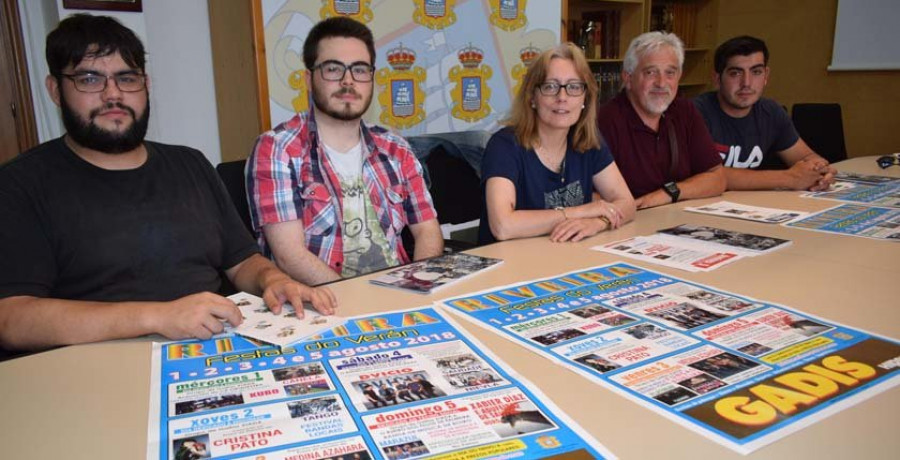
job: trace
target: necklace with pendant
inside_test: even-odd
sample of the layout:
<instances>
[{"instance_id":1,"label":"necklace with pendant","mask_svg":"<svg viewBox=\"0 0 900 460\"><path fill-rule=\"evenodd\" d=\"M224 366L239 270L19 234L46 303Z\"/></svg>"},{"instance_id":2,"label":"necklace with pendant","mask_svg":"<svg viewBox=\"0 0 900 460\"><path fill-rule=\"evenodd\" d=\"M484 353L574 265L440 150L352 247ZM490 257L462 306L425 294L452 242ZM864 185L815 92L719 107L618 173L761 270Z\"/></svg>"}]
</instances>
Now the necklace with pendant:
<instances>
[{"instance_id":1,"label":"necklace with pendant","mask_svg":"<svg viewBox=\"0 0 900 460\"><path fill-rule=\"evenodd\" d=\"M559 168L560 182L565 184L566 153L563 149L563 155L558 167ZM543 157L544 158L548 159L552 158L552 154L546 150L543 145L535 149L535 150L539 157L539 159ZM539 149L542 152L538 152ZM546 162L545 165L548 163L550 162ZM540 153L543 152L543 155ZM542 159L542 163L544 162Z\"/></svg>"}]
</instances>

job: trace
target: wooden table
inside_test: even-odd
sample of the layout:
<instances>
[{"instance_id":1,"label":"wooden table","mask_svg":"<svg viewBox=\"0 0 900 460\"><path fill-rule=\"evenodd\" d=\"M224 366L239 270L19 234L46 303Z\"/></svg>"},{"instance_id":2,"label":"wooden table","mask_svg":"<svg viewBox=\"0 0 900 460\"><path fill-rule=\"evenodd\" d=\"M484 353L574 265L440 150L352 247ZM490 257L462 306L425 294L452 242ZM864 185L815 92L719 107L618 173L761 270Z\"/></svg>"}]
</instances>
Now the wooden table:
<instances>
[{"instance_id":1,"label":"wooden table","mask_svg":"<svg viewBox=\"0 0 900 460\"><path fill-rule=\"evenodd\" d=\"M896 338L900 337L900 244L683 212L680 208L723 200L761 206L813 211L835 206L835 202L802 198L795 192L728 192L723 197L685 202L639 212L635 222L580 243L555 244L542 237L501 243L472 250L474 254L505 259L505 264L440 291L439 295L423 296L372 286L366 277L341 282L332 286L341 303L341 314L347 316L420 306L443 298L617 261L614 256L589 250L590 246L652 232L682 223L703 224L791 239L794 245L766 256L746 259L708 273L691 273L659 266L647 267L673 276L787 306L853 327ZM143 458L146 452L151 342L147 338L68 347L0 363L0 458L130 459ZM623 458L744 458L729 450L488 331L463 323L466 328L511 366L542 389L544 393L615 454ZM900 446L897 430L900 415L900 390L894 388L819 422L755 452L750 458L897 458ZM850 159L838 165L841 170L900 177L900 168L878 169L872 157Z\"/></svg>"}]
</instances>

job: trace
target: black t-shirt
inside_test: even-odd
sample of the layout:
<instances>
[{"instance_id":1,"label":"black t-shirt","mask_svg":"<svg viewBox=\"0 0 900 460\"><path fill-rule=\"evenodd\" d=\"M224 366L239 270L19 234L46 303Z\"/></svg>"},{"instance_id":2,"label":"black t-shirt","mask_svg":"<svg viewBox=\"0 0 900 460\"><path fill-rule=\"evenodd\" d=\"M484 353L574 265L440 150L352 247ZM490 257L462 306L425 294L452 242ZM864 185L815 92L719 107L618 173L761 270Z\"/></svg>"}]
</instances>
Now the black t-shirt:
<instances>
[{"instance_id":1,"label":"black t-shirt","mask_svg":"<svg viewBox=\"0 0 900 460\"><path fill-rule=\"evenodd\" d=\"M758 169L785 169L786 165L778 153L791 147L799 140L799 136L785 110L773 100L762 98L755 104L747 116L740 118L734 118L726 114L720 107L716 92L707 92L695 98L694 102L705 121L724 163L728 167Z\"/></svg>"},{"instance_id":2,"label":"black t-shirt","mask_svg":"<svg viewBox=\"0 0 900 460\"><path fill-rule=\"evenodd\" d=\"M60 138L41 145L23 154L0 168L0 298L21 295L78 300L115 301L166 301L203 291L218 292L222 286L223 271L236 265L259 250L243 225L214 169L200 152L190 148L145 142L149 157L142 166L132 170L114 171L99 168L78 157Z\"/></svg>"}]
</instances>

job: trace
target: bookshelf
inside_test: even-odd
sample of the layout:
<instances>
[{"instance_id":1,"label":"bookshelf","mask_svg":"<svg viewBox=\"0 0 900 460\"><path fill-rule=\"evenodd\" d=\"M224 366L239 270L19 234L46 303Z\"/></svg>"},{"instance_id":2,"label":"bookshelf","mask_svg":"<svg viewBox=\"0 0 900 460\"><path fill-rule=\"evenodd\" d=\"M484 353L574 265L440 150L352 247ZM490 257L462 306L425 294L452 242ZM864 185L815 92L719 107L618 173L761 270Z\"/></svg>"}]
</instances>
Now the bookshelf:
<instances>
[{"instance_id":1,"label":"bookshelf","mask_svg":"<svg viewBox=\"0 0 900 460\"><path fill-rule=\"evenodd\" d=\"M709 89L716 41L716 30L719 0L564 0L562 4L562 16L564 25L561 29L562 41L571 41L583 47L600 86L602 100L606 100L615 95L621 85L622 60L631 40L641 33L652 30L665 30L677 34L685 43L685 60L680 86L681 95L692 97Z\"/></svg>"}]
</instances>

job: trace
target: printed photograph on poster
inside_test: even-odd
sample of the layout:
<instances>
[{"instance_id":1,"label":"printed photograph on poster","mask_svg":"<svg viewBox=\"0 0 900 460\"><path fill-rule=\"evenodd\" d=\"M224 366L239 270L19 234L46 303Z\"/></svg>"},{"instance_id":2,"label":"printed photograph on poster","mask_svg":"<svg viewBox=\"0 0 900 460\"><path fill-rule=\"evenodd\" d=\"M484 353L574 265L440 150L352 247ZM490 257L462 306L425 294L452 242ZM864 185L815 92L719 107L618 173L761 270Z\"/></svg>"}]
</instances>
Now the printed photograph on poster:
<instances>
[{"instance_id":1,"label":"printed photograph on poster","mask_svg":"<svg viewBox=\"0 0 900 460\"><path fill-rule=\"evenodd\" d=\"M384 455L390 460L414 458L429 454L430 452L423 442L419 441L414 441L390 446L386 446L382 448Z\"/></svg>"},{"instance_id":2,"label":"printed photograph on poster","mask_svg":"<svg viewBox=\"0 0 900 460\"><path fill-rule=\"evenodd\" d=\"M210 458L210 453L206 446L209 444L209 435L198 436L174 440L172 448L175 453L174 460L196 460Z\"/></svg>"},{"instance_id":3,"label":"printed photograph on poster","mask_svg":"<svg viewBox=\"0 0 900 460\"><path fill-rule=\"evenodd\" d=\"M411 402L437 398L447 395L443 390L431 383L427 373L423 372L411 372L386 379L374 379L352 382L353 388L365 397L365 408L370 409L392 406L406 402Z\"/></svg>"},{"instance_id":4,"label":"printed photograph on poster","mask_svg":"<svg viewBox=\"0 0 900 460\"><path fill-rule=\"evenodd\" d=\"M336 397L319 397L321 398L304 399L288 403L288 407L291 418L298 418L316 415L326 413L335 413L343 408Z\"/></svg>"},{"instance_id":5,"label":"printed photograph on poster","mask_svg":"<svg viewBox=\"0 0 900 460\"><path fill-rule=\"evenodd\" d=\"M574 359L575 361L585 365L600 373L606 373L620 368L621 366L607 360L595 354L591 353Z\"/></svg>"},{"instance_id":6,"label":"printed photograph on poster","mask_svg":"<svg viewBox=\"0 0 900 460\"><path fill-rule=\"evenodd\" d=\"M222 395L205 398L199 400L179 402L175 404L176 414L179 415L231 406L244 404L244 400L242 394L230 394L226 395Z\"/></svg>"}]
</instances>

